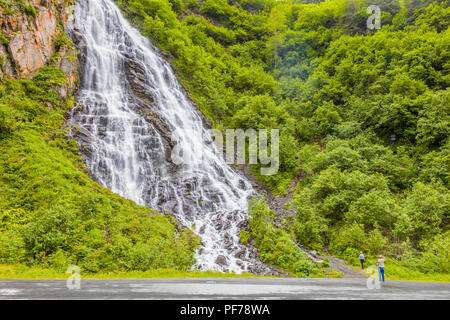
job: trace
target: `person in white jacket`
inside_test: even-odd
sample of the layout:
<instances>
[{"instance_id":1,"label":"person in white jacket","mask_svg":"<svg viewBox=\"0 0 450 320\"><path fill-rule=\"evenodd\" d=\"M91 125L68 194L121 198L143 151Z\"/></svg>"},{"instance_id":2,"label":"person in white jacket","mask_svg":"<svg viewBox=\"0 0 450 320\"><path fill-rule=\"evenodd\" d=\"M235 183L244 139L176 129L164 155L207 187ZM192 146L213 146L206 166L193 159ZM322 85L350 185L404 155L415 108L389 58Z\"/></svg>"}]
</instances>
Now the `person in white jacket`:
<instances>
[{"instance_id":1,"label":"person in white jacket","mask_svg":"<svg viewBox=\"0 0 450 320\"><path fill-rule=\"evenodd\" d=\"M385 282L384 267L384 263L385 259L384 258L382 255L380 255L378 260L377 263L379 279L380 282Z\"/></svg>"}]
</instances>

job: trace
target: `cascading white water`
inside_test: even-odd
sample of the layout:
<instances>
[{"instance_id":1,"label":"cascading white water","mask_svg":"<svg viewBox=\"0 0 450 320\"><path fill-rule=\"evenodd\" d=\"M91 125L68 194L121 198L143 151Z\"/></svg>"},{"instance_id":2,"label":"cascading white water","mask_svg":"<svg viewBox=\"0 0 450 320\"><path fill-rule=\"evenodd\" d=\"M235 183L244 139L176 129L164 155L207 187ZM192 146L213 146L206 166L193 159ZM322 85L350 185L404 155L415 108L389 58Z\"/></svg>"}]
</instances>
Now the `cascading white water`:
<instances>
[{"instance_id":1,"label":"cascading white water","mask_svg":"<svg viewBox=\"0 0 450 320\"><path fill-rule=\"evenodd\" d=\"M246 220L247 201L253 190L248 181L229 167L214 151L214 147L203 139L208 136L200 115L187 97L169 65L147 39L128 23L112 0L79 0L77 4L74 32L77 36L82 57L83 70L78 98L79 107L74 108L71 123L79 128L78 140L87 166L90 170L92 178L111 190L142 205L171 213L184 225L192 229L202 237L202 247L197 253L197 268L201 270L226 270L239 273L260 264L253 253L239 243L239 230ZM169 139L171 132L180 137L175 146L191 159L190 164L174 164L169 155L174 146Z\"/></svg>"}]
</instances>

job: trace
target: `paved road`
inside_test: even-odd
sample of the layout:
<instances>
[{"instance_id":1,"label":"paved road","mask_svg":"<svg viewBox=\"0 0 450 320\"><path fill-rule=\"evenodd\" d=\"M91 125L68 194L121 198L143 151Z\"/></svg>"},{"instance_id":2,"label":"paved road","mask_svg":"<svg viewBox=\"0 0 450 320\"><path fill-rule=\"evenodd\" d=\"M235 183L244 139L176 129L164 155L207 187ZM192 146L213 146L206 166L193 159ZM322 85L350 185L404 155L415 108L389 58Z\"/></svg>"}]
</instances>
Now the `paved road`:
<instances>
[{"instance_id":1,"label":"paved road","mask_svg":"<svg viewBox=\"0 0 450 320\"><path fill-rule=\"evenodd\" d=\"M5 299L193 299L197 300L206 299L445 299L450 300L450 283L437 283L390 281L381 289L367 289L366 279L277 279L255 278L217 279L157 279L113 280L81 280L81 290L68 290L65 280L0 280L0 300Z\"/></svg>"}]
</instances>

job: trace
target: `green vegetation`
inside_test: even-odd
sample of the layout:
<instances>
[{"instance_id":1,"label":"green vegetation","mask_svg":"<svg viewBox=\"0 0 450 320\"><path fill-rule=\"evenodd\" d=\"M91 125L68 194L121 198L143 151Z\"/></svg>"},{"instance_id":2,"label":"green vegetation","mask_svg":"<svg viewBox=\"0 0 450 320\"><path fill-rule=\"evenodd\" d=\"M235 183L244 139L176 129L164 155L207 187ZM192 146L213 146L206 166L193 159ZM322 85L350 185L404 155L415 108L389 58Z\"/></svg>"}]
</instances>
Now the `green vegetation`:
<instances>
[{"instance_id":1,"label":"green vegetation","mask_svg":"<svg viewBox=\"0 0 450 320\"><path fill-rule=\"evenodd\" d=\"M70 264L77 264L84 273L109 272L146 271L150 269L170 269L182 271L190 268L195 261L194 252L200 240L188 230L180 229L169 216L165 217L149 209L122 198L90 180L78 154L76 142L67 138L68 128L62 127L65 121L64 114L75 105L73 97L61 102L54 88L66 82L66 75L58 69L45 67L31 80L2 79L0 87L0 263L27 265L31 268L48 268L59 274L64 272Z\"/></svg>"},{"instance_id":2,"label":"green vegetation","mask_svg":"<svg viewBox=\"0 0 450 320\"><path fill-rule=\"evenodd\" d=\"M0 0L0 8L2 9L3 13L4 14L9 15L13 15L19 12L22 12L29 16L36 16L37 14L35 7L31 4L24 0Z\"/></svg>"},{"instance_id":3,"label":"green vegetation","mask_svg":"<svg viewBox=\"0 0 450 320\"><path fill-rule=\"evenodd\" d=\"M322 264L315 263L310 261L305 254L295 243L291 237L285 230L276 227L275 218L276 213L268 208L267 204L264 198L256 197L250 201L249 208L249 226L248 231L241 229L240 239L242 243L246 244L250 243L258 249L260 259L268 264L277 266L292 276L299 277L323 277L332 278L341 277L341 274L336 270L329 269L329 262L327 257Z\"/></svg>"},{"instance_id":4,"label":"green vegetation","mask_svg":"<svg viewBox=\"0 0 450 320\"><path fill-rule=\"evenodd\" d=\"M318 266L307 259L305 255L295 244L286 232L279 228L274 227L274 220L275 213L268 208L264 200L259 198L253 198L249 205L249 230L252 236L252 242L258 249L261 261L278 266L283 269L298 277L302 277L309 276L318 269ZM241 240L243 238L241 232ZM247 242L249 241L247 236Z\"/></svg>"},{"instance_id":5,"label":"green vegetation","mask_svg":"<svg viewBox=\"0 0 450 320\"><path fill-rule=\"evenodd\" d=\"M419 271L415 268L410 268L406 266L396 259L392 258L387 258L385 261L385 271L388 271L388 279L393 280L421 281L442 282L450 282L450 273L440 273L432 272L424 273ZM366 262L366 266L376 266L376 260L375 256L374 258L369 258ZM351 261L349 259L349 263L354 266L355 270L360 270L360 265L359 261L356 262L355 260ZM371 275L366 268L366 273L369 277Z\"/></svg>"},{"instance_id":6,"label":"green vegetation","mask_svg":"<svg viewBox=\"0 0 450 320\"><path fill-rule=\"evenodd\" d=\"M317 250L327 248L333 254L351 262L361 249L369 256L383 254L393 258L397 269L403 268L403 276L414 271L422 274L449 273L449 168L449 41L450 8L447 1L378 1L382 14L380 30L368 30L366 26L370 1L354 0L288 2L271 0L207 0L203 1L117 0L118 4L133 23L158 46L173 56L173 63L182 81L201 110L220 128L280 128L280 172L273 176L256 176L276 193L285 193L293 177L301 177L291 203L297 210L296 217L284 221L285 229L292 239ZM296 269L267 252L255 224L252 231L263 259L292 271ZM283 230L264 230L274 233L272 247L288 242ZM242 232L241 241L248 242L248 234Z\"/></svg>"},{"instance_id":7,"label":"green vegetation","mask_svg":"<svg viewBox=\"0 0 450 320\"><path fill-rule=\"evenodd\" d=\"M241 230L240 233L240 241L242 244L246 244L249 243L250 239L251 239L251 235L248 231L244 230Z\"/></svg>"},{"instance_id":8,"label":"green vegetation","mask_svg":"<svg viewBox=\"0 0 450 320\"><path fill-rule=\"evenodd\" d=\"M93 273L81 271L81 279L133 279L156 278L201 278L212 277L216 278L259 277L253 274L243 273L238 275L233 273L227 273L208 271L203 272L197 271L182 271L174 269L161 269L153 270L140 271L134 271L122 272L124 271L105 273L107 272L99 272ZM54 269L48 269L37 267L30 267L23 265L0 265L0 279L68 279L68 274Z\"/></svg>"},{"instance_id":9,"label":"green vegetation","mask_svg":"<svg viewBox=\"0 0 450 320\"><path fill-rule=\"evenodd\" d=\"M325 271L307 260L295 243L320 251L325 250L356 265L359 251L364 251L370 262L379 254L386 255L387 278L439 280L447 281L450 270L449 190L450 172L449 30L450 12L448 1L382 0L377 3L382 11L380 30L367 30L369 0L304 1L244 0L116 0L128 18L159 47L169 53L180 79L202 111L221 129L230 128L280 129L280 172L272 176L259 176L259 165L251 166L256 176L276 194L286 194L293 178L300 177L290 205L297 213L276 225L273 213L260 198L250 204L250 228L240 233L241 242L255 244L264 262L278 266L296 276L325 275ZM73 97L62 102L54 89L67 81L61 70L45 67L31 80L0 79L0 263L27 265L34 271L38 267L61 272L69 264L78 264L87 274L165 269L188 270L194 261L193 251L199 244L198 238L187 230L181 230L172 220L117 196L90 180L77 152L76 142L67 138L64 115L74 104ZM25 1L0 1L3 14L13 14L19 10L31 16L36 14ZM63 33L56 45L72 45ZM7 43L7 38L0 34L0 43Z\"/></svg>"}]
</instances>

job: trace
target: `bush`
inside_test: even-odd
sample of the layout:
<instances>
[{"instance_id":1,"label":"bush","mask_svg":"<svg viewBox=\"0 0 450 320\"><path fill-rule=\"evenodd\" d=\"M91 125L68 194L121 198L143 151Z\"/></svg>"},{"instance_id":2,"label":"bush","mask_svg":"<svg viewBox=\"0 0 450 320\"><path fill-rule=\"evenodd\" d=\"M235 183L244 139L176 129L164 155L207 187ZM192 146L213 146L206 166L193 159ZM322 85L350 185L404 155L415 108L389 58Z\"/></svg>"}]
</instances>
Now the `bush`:
<instances>
[{"instance_id":1,"label":"bush","mask_svg":"<svg viewBox=\"0 0 450 320\"><path fill-rule=\"evenodd\" d=\"M13 264L21 263L25 262L27 256L25 246L25 242L23 238L19 232L15 231L7 231L3 232L0 232L0 263Z\"/></svg>"},{"instance_id":2,"label":"bush","mask_svg":"<svg viewBox=\"0 0 450 320\"><path fill-rule=\"evenodd\" d=\"M365 232L363 226L359 224L354 223L340 228L334 232L329 247L330 252L346 259L352 259L352 257L358 257L360 251L374 255L379 254L383 254L386 248L388 242L387 238L383 236L379 230L375 229L369 232Z\"/></svg>"},{"instance_id":3,"label":"bush","mask_svg":"<svg viewBox=\"0 0 450 320\"><path fill-rule=\"evenodd\" d=\"M267 206L264 200L260 198L253 198L249 205L250 225L249 229L255 240L255 244L260 254L260 259L265 262L279 267L292 273L296 276L301 277L307 276L317 269L316 265L308 260L304 253L298 248L286 232L273 226L273 220L274 214Z\"/></svg>"},{"instance_id":4,"label":"bush","mask_svg":"<svg viewBox=\"0 0 450 320\"><path fill-rule=\"evenodd\" d=\"M58 205L41 213L35 220L25 228L24 235L25 245L32 258L37 259L40 261L60 250L68 251L75 247L77 242L81 239L81 234L77 234L77 230L80 225L80 221L72 211L72 210L66 207Z\"/></svg>"},{"instance_id":5,"label":"bush","mask_svg":"<svg viewBox=\"0 0 450 320\"><path fill-rule=\"evenodd\" d=\"M418 257L414 259L403 261L406 266L410 267L425 273L450 273L450 231L445 233L436 235L436 236L429 240L424 240L421 244L422 248L424 248L424 251L418 255Z\"/></svg>"},{"instance_id":6,"label":"bush","mask_svg":"<svg viewBox=\"0 0 450 320\"><path fill-rule=\"evenodd\" d=\"M47 259L45 264L46 266L55 270L59 272L65 272L68 268L69 266L73 264L73 259L69 258L67 254L67 253L62 250L57 250L56 252L50 255Z\"/></svg>"},{"instance_id":7,"label":"bush","mask_svg":"<svg viewBox=\"0 0 450 320\"><path fill-rule=\"evenodd\" d=\"M242 230L240 232L240 242L243 244L248 244L251 239L251 235L248 231Z\"/></svg>"}]
</instances>

